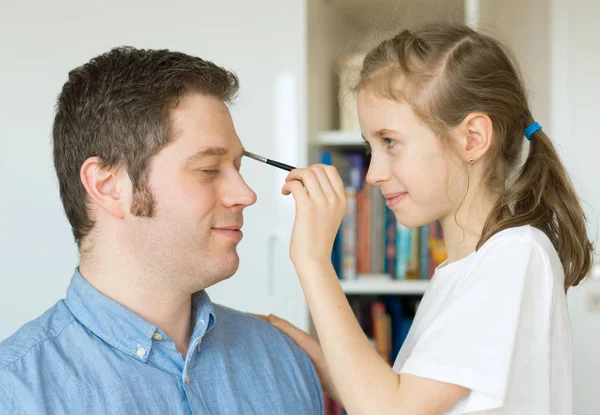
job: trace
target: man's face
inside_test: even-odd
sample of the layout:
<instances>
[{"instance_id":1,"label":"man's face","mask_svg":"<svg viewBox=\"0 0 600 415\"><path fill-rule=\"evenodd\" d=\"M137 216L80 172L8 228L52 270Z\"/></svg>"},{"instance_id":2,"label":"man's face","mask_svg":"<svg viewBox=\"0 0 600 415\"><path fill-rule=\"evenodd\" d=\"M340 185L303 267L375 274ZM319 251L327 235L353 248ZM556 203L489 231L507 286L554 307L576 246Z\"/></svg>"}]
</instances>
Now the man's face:
<instances>
[{"instance_id":1,"label":"man's face","mask_svg":"<svg viewBox=\"0 0 600 415\"><path fill-rule=\"evenodd\" d=\"M156 204L153 217L147 218L128 215L126 222L129 247L133 247L134 254L144 267L152 266L151 275L160 275L168 285L184 292L194 292L214 284L233 275L238 268L239 260L236 248L242 238L243 210L256 202L256 195L248 186L239 173L243 149L234 127L231 116L225 104L216 98L194 94L183 98L171 114L176 138L153 158L150 166L149 187Z\"/></svg>"}]
</instances>

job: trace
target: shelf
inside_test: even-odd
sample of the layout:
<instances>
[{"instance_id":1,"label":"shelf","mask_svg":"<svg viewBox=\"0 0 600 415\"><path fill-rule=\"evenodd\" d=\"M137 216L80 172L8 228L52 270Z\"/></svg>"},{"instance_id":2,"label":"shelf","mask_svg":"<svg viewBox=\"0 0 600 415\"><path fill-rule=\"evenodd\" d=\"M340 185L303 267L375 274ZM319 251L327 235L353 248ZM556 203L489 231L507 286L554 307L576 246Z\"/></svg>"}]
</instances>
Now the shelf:
<instances>
[{"instance_id":1,"label":"shelf","mask_svg":"<svg viewBox=\"0 0 600 415\"><path fill-rule=\"evenodd\" d=\"M359 131L354 132L352 131L325 131L318 134L318 144L322 146L340 146L345 147L350 146L354 147L359 146L363 146L364 142Z\"/></svg>"},{"instance_id":2,"label":"shelf","mask_svg":"<svg viewBox=\"0 0 600 415\"><path fill-rule=\"evenodd\" d=\"M362 275L354 280L340 280L344 293L349 294L424 294L429 284L429 280L395 280L386 275Z\"/></svg>"}]
</instances>

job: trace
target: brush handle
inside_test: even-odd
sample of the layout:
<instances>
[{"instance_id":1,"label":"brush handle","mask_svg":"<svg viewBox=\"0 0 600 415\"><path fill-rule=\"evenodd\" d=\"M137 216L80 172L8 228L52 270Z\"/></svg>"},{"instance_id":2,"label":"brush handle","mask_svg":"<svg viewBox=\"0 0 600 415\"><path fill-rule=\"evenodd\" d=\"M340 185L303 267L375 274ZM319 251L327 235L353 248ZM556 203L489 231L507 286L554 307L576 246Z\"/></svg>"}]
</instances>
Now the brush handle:
<instances>
[{"instance_id":1,"label":"brush handle","mask_svg":"<svg viewBox=\"0 0 600 415\"><path fill-rule=\"evenodd\" d=\"M267 159L266 162L268 164L279 168L287 171L291 171L297 168L283 163L278 162L273 160Z\"/></svg>"}]
</instances>

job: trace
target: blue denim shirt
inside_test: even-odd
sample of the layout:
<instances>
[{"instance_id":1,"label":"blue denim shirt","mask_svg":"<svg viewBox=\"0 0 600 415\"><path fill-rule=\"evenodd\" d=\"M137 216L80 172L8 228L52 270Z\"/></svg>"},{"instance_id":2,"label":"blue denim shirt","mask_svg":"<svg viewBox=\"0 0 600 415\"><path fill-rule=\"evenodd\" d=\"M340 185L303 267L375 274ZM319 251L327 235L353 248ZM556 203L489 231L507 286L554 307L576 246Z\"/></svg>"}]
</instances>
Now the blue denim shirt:
<instances>
[{"instance_id":1,"label":"blue denim shirt","mask_svg":"<svg viewBox=\"0 0 600 415\"><path fill-rule=\"evenodd\" d=\"M40 317L26 325L0 344L0 413L5 414L301 414L323 414L323 404L321 387L314 368L306 354L287 337L269 324L255 317L212 303L205 292L196 293L192 299L196 320L186 359L176 350L174 342L161 330L99 292L75 270L65 301L61 300Z\"/></svg>"}]
</instances>

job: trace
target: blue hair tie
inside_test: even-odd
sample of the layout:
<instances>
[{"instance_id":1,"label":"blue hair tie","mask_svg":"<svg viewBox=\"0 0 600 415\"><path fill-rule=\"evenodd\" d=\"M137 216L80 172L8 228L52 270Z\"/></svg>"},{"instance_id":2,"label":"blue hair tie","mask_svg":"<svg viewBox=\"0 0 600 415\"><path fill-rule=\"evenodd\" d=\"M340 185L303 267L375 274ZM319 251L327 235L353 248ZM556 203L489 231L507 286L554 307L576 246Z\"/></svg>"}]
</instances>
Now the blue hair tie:
<instances>
[{"instance_id":1,"label":"blue hair tie","mask_svg":"<svg viewBox=\"0 0 600 415\"><path fill-rule=\"evenodd\" d=\"M531 137L536 131L542 130L542 126L537 122L535 122L531 124L524 130L524 134L528 141Z\"/></svg>"}]
</instances>

